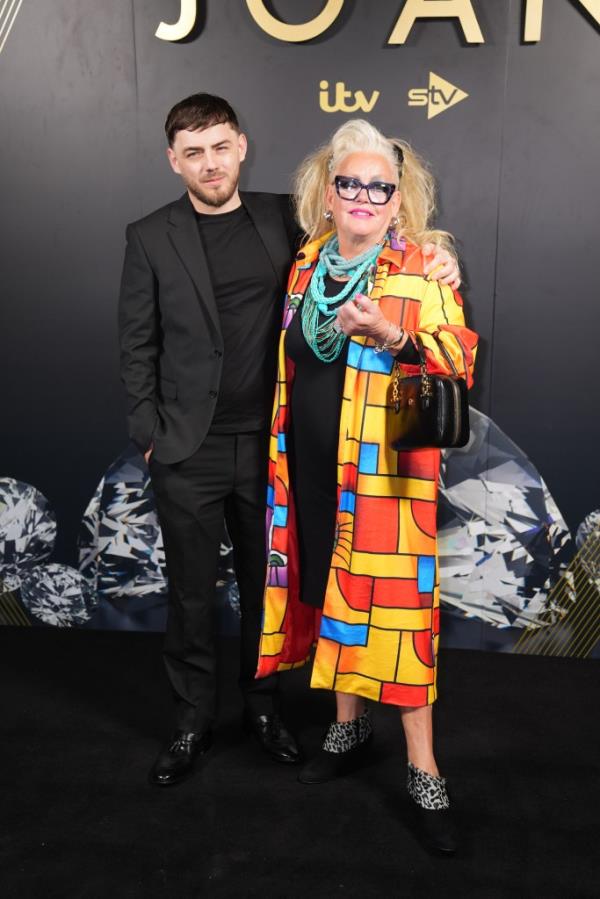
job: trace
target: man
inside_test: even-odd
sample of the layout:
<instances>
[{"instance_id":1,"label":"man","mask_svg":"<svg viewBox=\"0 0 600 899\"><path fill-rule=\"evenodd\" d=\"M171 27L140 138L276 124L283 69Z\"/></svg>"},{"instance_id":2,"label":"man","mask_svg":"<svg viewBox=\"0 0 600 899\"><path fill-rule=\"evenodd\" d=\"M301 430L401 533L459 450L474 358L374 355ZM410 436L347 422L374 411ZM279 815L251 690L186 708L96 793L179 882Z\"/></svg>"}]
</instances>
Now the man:
<instances>
[{"instance_id":1,"label":"man","mask_svg":"<svg viewBox=\"0 0 600 899\"><path fill-rule=\"evenodd\" d=\"M164 542L169 584L168 619L163 659L175 699L176 730L150 771L150 783L171 786L192 773L195 761L210 748L216 701L215 644L212 617L219 550L224 518L232 541L241 608L240 685L244 703L244 723L273 760L293 764L301 759L297 744L278 716L278 676L255 681L265 570L265 510L268 433L275 373L276 347L287 273L300 237L286 195L238 192L240 169L248 144L232 108L224 99L198 93L173 106L165 124L170 164L186 185L185 195L128 227L120 299L121 369L128 397L129 433L148 461ZM428 267L442 266L436 275L453 281L458 275L454 258L438 252Z\"/></svg>"}]
</instances>

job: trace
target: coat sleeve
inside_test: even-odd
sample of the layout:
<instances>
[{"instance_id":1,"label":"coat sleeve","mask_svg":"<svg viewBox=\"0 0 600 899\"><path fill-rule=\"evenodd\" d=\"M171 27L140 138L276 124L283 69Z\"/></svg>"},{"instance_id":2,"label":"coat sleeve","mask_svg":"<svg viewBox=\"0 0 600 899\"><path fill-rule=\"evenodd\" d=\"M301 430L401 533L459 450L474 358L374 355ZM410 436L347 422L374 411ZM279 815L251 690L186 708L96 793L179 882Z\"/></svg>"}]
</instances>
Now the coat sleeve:
<instances>
[{"instance_id":1,"label":"coat sleeve","mask_svg":"<svg viewBox=\"0 0 600 899\"><path fill-rule=\"evenodd\" d=\"M129 437L143 453L150 447L157 419L156 402L158 344L158 284L139 235L134 225L128 225L126 233L127 241L121 281L119 306L120 371L127 395L128 423Z\"/></svg>"},{"instance_id":2,"label":"coat sleeve","mask_svg":"<svg viewBox=\"0 0 600 899\"><path fill-rule=\"evenodd\" d=\"M294 201L292 195L283 195L284 204L283 209L284 219L292 256L297 252L302 242L304 235L296 220Z\"/></svg>"},{"instance_id":3,"label":"coat sleeve","mask_svg":"<svg viewBox=\"0 0 600 899\"><path fill-rule=\"evenodd\" d=\"M417 331L425 349L428 370L433 373L451 374L452 372L433 334L437 334L455 365L459 374L464 378L470 388L473 382L473 371L479 335L465 326L463 303L460 294L447 285L434 281L428 282L421 306Z\"/></svg>"}]
</instances>

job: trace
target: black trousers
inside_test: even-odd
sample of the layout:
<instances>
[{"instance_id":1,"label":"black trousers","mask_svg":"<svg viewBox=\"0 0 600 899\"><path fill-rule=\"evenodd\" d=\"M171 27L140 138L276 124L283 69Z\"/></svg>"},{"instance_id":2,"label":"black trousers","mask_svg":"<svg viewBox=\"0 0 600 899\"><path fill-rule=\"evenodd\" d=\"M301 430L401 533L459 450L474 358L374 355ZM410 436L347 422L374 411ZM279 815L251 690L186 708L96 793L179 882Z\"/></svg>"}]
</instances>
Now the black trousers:
<instances>
[{"instance_id":1,"label":"black trousers","mask_svg":"<svg viewBox=\"0 0 600 899\"><path fill-rule=\"evenodd\" d=\"M190 458L175 464L163 464L150 458L150 471L164 542L169 585L167 628L164 649L164 662L176 703L176 727L182 730L200 732L210 728L216 716L215 593L219 552L225 518L233 546L234 565L240 594L241 626L239 682L247 709L257 715L273 711L278 675L255 681L266 570L265 515L267 470L267 437L264 432L236 434L209 434L201 446Z\"/></svg>"}]
</instances>

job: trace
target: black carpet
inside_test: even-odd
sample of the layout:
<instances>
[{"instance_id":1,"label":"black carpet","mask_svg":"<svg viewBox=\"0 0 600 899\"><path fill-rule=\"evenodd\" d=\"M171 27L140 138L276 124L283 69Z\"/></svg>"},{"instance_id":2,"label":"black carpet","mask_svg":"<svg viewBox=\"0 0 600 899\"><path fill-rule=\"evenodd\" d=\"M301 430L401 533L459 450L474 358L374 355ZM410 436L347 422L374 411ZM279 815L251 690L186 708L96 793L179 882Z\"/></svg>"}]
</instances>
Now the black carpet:
<instances>
[{"instance_id":1,"label":"black carpet","mask_svg":"<svg viewBox=\"0 0 600 899\"><path fill-rule=\"evenodd\" d=\"M1 896L5 899L88 899L238 897L483 897L599 897L598 835L600 728L598 721L598 663L451 650L442 654L440 665L441 698L436 706L438 760L448 780L465 843L456 858L437 858L423 851L406 825L405 762L398 712L390 707L373 709L376 739L372 765L332 784L309 787L296 782L296 769L270 762L239 728L241 706L235 682L236 644L233 638L222 642L221 711L215 745L196 777L177 787L163 790L146 786L146 773L170 727L170 699L162 676L159 635L2 627L0 631L2 695L2 835L0 867ZM286 720L293 725L308 753L315 750L331 712L331 696L307 689L307 671L285 676Z\"/></svg>"}]
</instances>

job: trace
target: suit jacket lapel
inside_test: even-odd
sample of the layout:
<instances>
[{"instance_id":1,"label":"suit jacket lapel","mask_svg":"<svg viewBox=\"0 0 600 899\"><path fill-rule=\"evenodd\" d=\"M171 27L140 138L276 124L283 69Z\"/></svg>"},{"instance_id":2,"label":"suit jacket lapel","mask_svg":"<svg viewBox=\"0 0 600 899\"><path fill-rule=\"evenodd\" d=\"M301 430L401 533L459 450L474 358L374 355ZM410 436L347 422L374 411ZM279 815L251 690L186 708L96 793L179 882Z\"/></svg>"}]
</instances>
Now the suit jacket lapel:
<instances>
[{"instance_id":1,"label":"suit jacket lapel","mask_svg":"<svg viewBox=\"0 0 600 899\"><path fill-rule=\"evenodd\" d=\"M208 266L191 203L186 193L179 200L172 204L169 216L169 236L182 263L192 280L202 303L216 332L220 336L220 323Z\"/></svg>"},{"instance_id":2,"label":"suit jacket lapel","mask_svg":"<svg viewBox=\"0 0 600 899\"><path fill-rule=\"evenodd\" d=\"M264 245L278 280L284 278L284 282L292 260L292 253L289 237L286 232L280 217L273 215L273 209L266 207L258 194L241 192L240 197Z\"/></svg>"}]
</instances>

